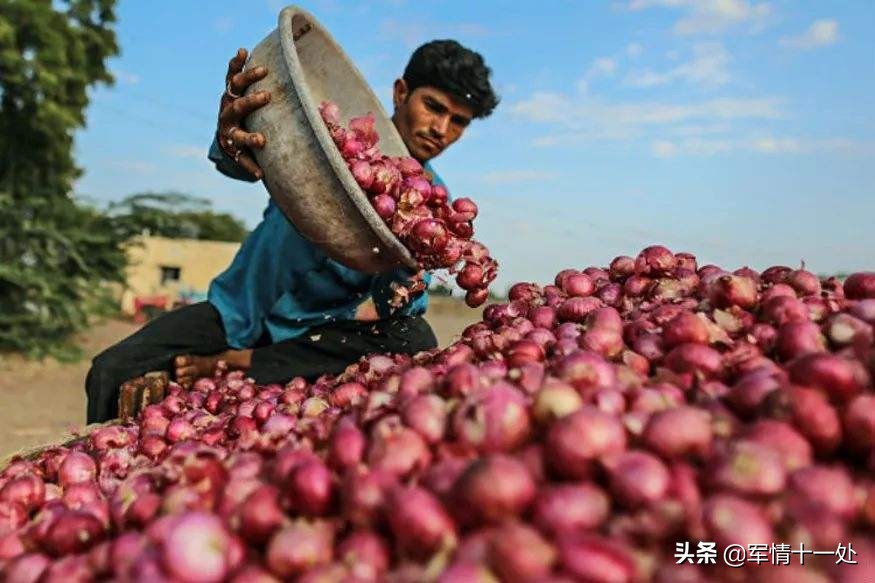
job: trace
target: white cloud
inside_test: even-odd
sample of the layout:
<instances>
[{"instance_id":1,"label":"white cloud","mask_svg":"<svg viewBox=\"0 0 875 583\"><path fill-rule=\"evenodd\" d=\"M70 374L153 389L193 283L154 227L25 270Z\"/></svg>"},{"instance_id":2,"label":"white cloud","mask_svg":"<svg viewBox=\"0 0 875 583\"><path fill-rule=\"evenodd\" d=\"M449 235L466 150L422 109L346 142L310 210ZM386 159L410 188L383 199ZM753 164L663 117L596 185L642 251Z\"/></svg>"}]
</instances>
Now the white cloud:
<instances>
[{"instance_id":1,"label":"white cloud","mask_svg":"<svg viewBox=\"0 0 875 583\"><path fill-rule=\"evenodd\" d=\"M727 66L731 61L731 56L721 44L699 44L694 47L694 54L693 59L665 71L659 72L648 69L639 71L634 71L626 76L625 83L632 86L644 88L671 83L677 81L683 81L692 85L697 85L707 87L714 87L728 83L731 78Z\"/></svg>"},{"instance_id":2,"label":"white cloud","mask_svg":"<svg viewBox=\"0 0 875 583\"><path fill-rule=\"evenodd\" d=\"M780 40L780 44L785 47L789 48L805 50L826 46L833 44L839 39L839 24L836 20L830 19L823 19L814 21L804 33L794 36L784 37Z\"/></svg>"},{"instance_id":3,"label":"white cloud","mask_svg":"<svg viewBox=\"0 0 875 583\"><path fill-rule=\"evenodd\" d=\"M680 35L707 34L718 34L735 27L746 26L750 32L759 32L764 28L772 12L769 2L751 2L747 0L632 0L626 5L629 10L636 11L654 7L660 7L680 10L685 14L674 24L673 31Z\"/></svg>"},{"instance_id":4,"label":"white cloud","mask_svg":"<svg viewBox=\"0 0 875 583\"><path fill-rule=\"evenodd\" d=\"M761 135L735 139L706 139L694 137L681 140L654 140L650 145L651 154L658 158L671 158L683 155L702 157L707 157L730 152L745 152L768 155L783 155L808 154L822 152L842 152L854 155L872 155L873 145L845 138L837 138L815 139L802 137Z\"/></svg>"},{"instance_id":5,"label":"white cloud","mask_svg":"<svg viewBox=\"0 0 875 583\"><path fill-rule=\"evenodd\" d=\"M613 58L605 57L595 59L588 73L588 77L606 76L610 76L616 71L617 65L616 61Z\"/></svg>"},{"instance_id":6,"label":"white cloud","mask_svg":"<svg viewBox=\"0 0 875 583\"><path fill-rule=\"evenodd\" d=\"M537 147L565 146L602 141L628 142L652 139L663 139L666 134L696 136L695 131L717 133L729 132L732 121L741 120L769 121L784 117L783 100L776 98L716 98L696 103L636 102L617 103L586 95L579 95L574 98L564 94L539 92L527 99L510 105L510 113L522 120L551 126L550 134L534 138L533 145ZM652 136L655 131L661 135Z\"/></svg>"},{"instance_id":7,"label":"white cloud","mask_svg":"<svg viewBox=\"0 0 875 583\"><path fill-rule=\"evenodd\" d=\"M643 52L643 46L636 42L632 42L627 45L625 49L625 54L629 57L634 59L640 56Z\"/></svg>"},{"instance_id":8,"label":"white cloud","mask_svg":"<svg viewBox=\"0 0 875 583\"><path fill-rule=\"evenodd\" d=\"M493 186L525 182L538 182L551 180L556 178L556 173L533 169L516 169L510 170L493 171L485 173L479 180L484 183Z\"/></svg>"}]
</instances>

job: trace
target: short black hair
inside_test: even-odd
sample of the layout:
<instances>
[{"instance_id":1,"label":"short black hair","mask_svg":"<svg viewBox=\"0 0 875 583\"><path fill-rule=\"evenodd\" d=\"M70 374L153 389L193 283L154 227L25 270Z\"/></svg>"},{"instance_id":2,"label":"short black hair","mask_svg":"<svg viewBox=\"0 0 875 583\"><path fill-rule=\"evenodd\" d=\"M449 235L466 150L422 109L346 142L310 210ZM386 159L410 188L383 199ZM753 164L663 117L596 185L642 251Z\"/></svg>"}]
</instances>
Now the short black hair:
<instances>
[{"instance_id":1,"label":"short black hair","mask_svg":"<svg viewBox=\"0 0 875 583\"><path fill-rule=\"evenodd\" d=\"M413 92L417 87L430 86L447 92L472 107L475 118L483 118L490 115L499 102L499 98L494 92L489 80L491 71L480 54L467 48L453 40L434 40L422 45L414 51L405 69L403 77L409 92Z\"/></svg>"}]
</instances>

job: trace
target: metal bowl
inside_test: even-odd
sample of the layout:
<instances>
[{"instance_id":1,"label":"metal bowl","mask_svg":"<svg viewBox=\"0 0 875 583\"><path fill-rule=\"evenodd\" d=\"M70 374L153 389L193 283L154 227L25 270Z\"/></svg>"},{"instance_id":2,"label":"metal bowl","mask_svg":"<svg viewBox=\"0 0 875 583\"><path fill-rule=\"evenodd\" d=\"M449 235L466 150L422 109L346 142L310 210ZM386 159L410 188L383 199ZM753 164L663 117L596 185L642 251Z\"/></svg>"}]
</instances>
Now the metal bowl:
<instances>
[{"instance_id":1,"label":"metal bowl","mask_svg":"<svg viewBox=\"0 0 875 583\"><path fill-rule=\"evenodd\" d=\"M331 258L350 268L369 273L380 273L402 266L417 270L417 263L376 212L350 172L331 138L318 110L321 101L331 100L338 105L347 124L349 117L374 113L382 153L392 156L410 155L393 123L359 71L332 37L311 14L296 6L288 6L281 11L277 27L254 48L247 68L262 65L268 69L268 76L248 88L247 93L262 90L271 92L271 102L246 117L248 131L262 132L266 139L265 148L255 151L255 158L264 171L263 182L272 198L301 234L318 246Z\"/></svg>"}]
</instances>

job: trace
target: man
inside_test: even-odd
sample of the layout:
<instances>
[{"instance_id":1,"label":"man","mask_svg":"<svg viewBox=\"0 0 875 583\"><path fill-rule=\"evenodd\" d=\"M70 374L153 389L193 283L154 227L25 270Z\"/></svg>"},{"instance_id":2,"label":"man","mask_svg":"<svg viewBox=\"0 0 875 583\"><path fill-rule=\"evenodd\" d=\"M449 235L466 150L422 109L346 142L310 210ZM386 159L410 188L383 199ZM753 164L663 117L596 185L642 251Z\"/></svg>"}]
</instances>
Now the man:
<instances>
[{"instance_id":1,"label":"man","mask_svg":"<svg viewBox=\"0 0 875 583\"><path fill-rule=\"evenodd\" d=\"M243 370L259 383L285 382L297 375L312 379L326 373L337 374L364 355L376 352L411 354L436 347L436 337L423 317L428 301L425 293L393 313L389 308L393 282L403 282L412 275L406 268L375 276L356 271L335 262L304 238L271 200L258 227L247 237L229 268L210 284L208 300L166 313L95 357L86 380L89 423L116 418L120 384L149 371L162 370L172 373L180 384L187 387L197 377L210 374L219 360L225 360L230 368ZM489 82L490 71L480 55L455 42L445 40L429 42L415 50L402 76L393 83L393 121L411 155L431 170L427 163L459 139L472 119L489 116L499 101ZM225 92L221 99L218 129L209 156L224 175L254 182L263 176L250 150L265 147L264 135L245 131L243 121L248 114L271 101L269 93L259 92L242 97L247 87L268 73L261 67L242 70L248 54L241 48L229 64ZM357 116L367 112L347 112Z\"/></svg>"}]
</instances>

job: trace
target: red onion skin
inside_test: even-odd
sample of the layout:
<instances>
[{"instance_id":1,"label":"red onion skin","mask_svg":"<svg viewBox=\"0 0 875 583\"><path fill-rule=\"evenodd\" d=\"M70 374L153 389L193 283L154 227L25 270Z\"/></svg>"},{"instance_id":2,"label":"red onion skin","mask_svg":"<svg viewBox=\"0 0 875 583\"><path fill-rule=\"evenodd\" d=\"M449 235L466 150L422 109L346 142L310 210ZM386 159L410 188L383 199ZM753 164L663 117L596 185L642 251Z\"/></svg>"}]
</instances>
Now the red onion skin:
<instances>
[{"instance_id":1,"label":"red onion skin","mask_svg":"<svg viewBox=\"0 0 875 583\"><path fill-rule=\"evenodd\" d=\"M789 366L790 379L797 383L821 389L826 394L833 400L837 402L847 402L863 389L864 383L858 376L849 361L838 356L829 354L808 354L793 361ZM866 378L864 384L869 384Z\"/></svg>"},{"instance_id":2,"label":"red onion skin","mask_svg":"<svg viewBox=\"0 0 875 583\"><path fill-rule=\"evenodd\" d=\"M340 420L335 426L330 443L328 460L330 465L337 469L347 468L357 465L362 459L367 443L364 435L352 418L347 417Z\"/></svg>"},{"instance_id":3,"label":"red onion skin","mask_svg":"<svg viewBox=\"0 0 875 583\"><path fill-rule=\"evenodd\" d=\"M792 499L798 502L802 501L822 507L834 514L850 521L854 519L857 512L857 502L854 484L846 469L838 467L829 467L816 465L798 469L790 476L789 489Z\"/></svg>"},{"instance_id":4,"label":"red onion skin","mask_svg":"<svg viewBox=\"0 0 875 583\"><path fill-rule=\"evenodd\" d=\"M565 322L576 322L581 323L585 321L588 314L602 306L601 301L596 298L590 297L577 297L571 297L563 301L557 308L557 315L560 321Z\"/></svg>"},{"instance_id":5,"label":"red onion skin","mask_svg":"<svg viewBox=\"0 0 875 583\"><path fill-rule=\"evenodd\" d=\"M64 459L59 469L59 484L63 487L76 483L94 481L97 474L97 468L93 459L85 453L73 451L69 453Z\"/></svg>"},{"instance_id":6,"label":"red onion skin","mask_svg":"<svg viewBox=\"0 0 875 583\"><path fill-rule=\"evenodd\" d=\"M554 365L554 372L558 378L567 382L575 387L584 395L596 389L614 387L617 382L616 371L613 365L605 360L602 356L590 351L577 351L558 360Z\"/></svg>"},{"instance_id":7,"label":"red onion skin","mask_svg":"<svg viewBox=\"0 0 875 583\"><path fill-rule=\"evenodd\" d=\"M762 303L760 318L764 322L779 326L792 321L808 321L808 309L803 302L794 297L779 296L768 300Z\"/></svg>"},{"instance_id":8,"label":"red onion skin","mask_svg":"<svg viewBox=\"0 0 875 583\"><path fill-rule=\"evenodd\" d=\"M675 347L665 356L665 364L671 370L677 373L692 373L701 375L707 378L716 378L721 375L723 368L722 358L719 352L707 346L691 343L685 343Z\"/></svg>"},{"instance_id":9,"label":"red onion skin","mask_svg":"<svg viewBox=\"0 0 875 583\"><path fill-rule=\"evenodd\" d=\"M453 498L456 503L454 510L458 512L460 521L473 524L494 524L523 513L534 499L536 488L533 478L524 464L515 458L502 454L492 454L472 462L460 476L454 486Z\"/></svg>"},{"instance_id":10,"label":"red onion skin","mask_svg":"<svg viewBox=\"0 0 875 583\"><path fill-rule=\"evenodd\" d=\"M677 260L672 252L664 246L655 245L646 248L640 252L635 261L635 273L647 276L658 276L671 273L677 265Z\"/></svg>"},{"instance_id":11,"label":"red onion skin","mask_svg":"<svg viewBox=\"0 0 875 583\"><path fill-rule=\"evenodd\" d=\"M845 294L848 299L857 300L871 299L875 298L875 272L858 272L848 276L843 285Z\"/></svg>"},{"instance_id":12,"label":"red onion skin","mask_svg":"<svg viewBox=\"0 0 875 583\"><path fill-rule=\"evenodd\" d=\"M476 390L458 407L452 421L453 432L460 441L486 453L491 452L510 451L527 439L531 432L528 408L524 397L521 392L508 383L500 381L491 386Z\"/></svg>"},{"instance_id":13,"label":"red onion skin","mask_svg":"<svg viewBox=\"0 0 875 583\"><path fill-rule=\"evenodd\" d=\"M554 535L598 529L610 516L611 500L603 490L590 482L575 482L554 484L539 489L534 503L533 514L533 521L542 531Z\"/></svg>"},{"instance_id":14,"label":"red onion skin","mask_svg":"<svg viewBox=\"0 0 875 583\"><path fill-rule=\"evenodd\" d=\"M495 583L497 580L495 576L485 565L478 563L457 560L442 571L435 583ZM410 581L421 580L417 578L399 579L399 581Z\"/></svg>"},{"instance_id":15,"label":"red onion skin","mask_svg":"<svg viewBox=\"0 0 875 583\"><path fill-rule=\"evenodd\" d=\"M359 577L366 580L375 580L382 576L388 570L390 563L390 551L383 537L372 531L355 531L345 538L337 547L337 557L350 567L352 577Z\"/></svg>"},{"instance_id":16,"label":"red onion skin","mask_svg":"<svg viewBox=\"0 0 875 583\"><path fill-rule=\"evenodd\" d=\"M856 396L845 408L843 420L845 432L845 442L848 447L856 452L863 453L875 451L875 396L868 394Z\"/></svg>"},{"instance_id":17,"label":"red onion skin","mask_svg":"<svg viewBox=\"0 0 875 583\"><path fill-rule=\"evenodd\" d=\"M367 456L368 463L373 470L386 471L399 476L405 476L420 471L429 465L432 457L425 441L415 430L404 427L384 432L378 432L372 436Z\"/></svg>"},{"instance_id":18,"label":"red onion skin","mask_svg":"<svg viewBox=\"0 0 875 583\"><path fill-rule=\"evenodd\" d=\"M813 454L812 447L805 438L790 425L784 422L766 419L761 419L748 427L743 436L745 441L757 444L761 448L772 450L778 454L785 469L790 472L800 468L810 466L813 462Z\"/></svg>"},{"instance_id":19,"label":"red onion skin","mask_svg":"<svg viewBox=\"0 0 875 583\"><path fill-rule=\"evenodd\" d=\"M4 570L4 580L8 583L36 583L40 578L42 574L46 572L51 563L50 559L44 555L36 552L30 552L19 556L8 563Z\"/></svg>"},{"instance_id":20,"label":"red onion skin","mask_svg":"<svg viewBox=\"0 0 875 583\"><path fill-rule=\"evenodd\" d=\"M493 569L503 580L511 583L538 580L548 575L557 558L557 553L554 547L547 541L532 527L516 522L504 524L495 534L492 538L489 551L489 562Z\"/></svg>"},{"instance_id":21,"label":"red onion skin","mask_svg":"<svg viewBox=\"0 0 875 583\"><path fill-rule=\"evenodd\" d=\"M595 290L595 285L592 279L587 275L583 273L570 274L563 278L560 286L569 297L583 297L591 295Z\"/></svg>"},{"instance_id":22,"label":"red onion skin","mask_svg":"<svg viewBox=\"0 0 875 583\"><path fill-rule=\"evenodd\" d=\"M611 261L609 268L610 277L614 280L621 280L631 275L635 272L635 259L628 256L618 256Z\"/></svg>"},{"instance_id":23,"label":"red onion skin","mask_svg":"<svg viewBox=\"0 0 875 583\"><path fill-rule=\"evenodd\" d=\"M717 488L751 496L767 496L777 494L785 488L787 476L782 459L774 450L761 447L758 443L742 441L733 442L729 450L715 460L710 472L711 479Z\"/></svg>"},{"instance_id":24,"label":"red onion skin","mask_svg":"<svg viewBox=\"0 0 875 583\"><path fill-rule=\"evenodd\" d=\"M654 283L652 279L645 276L636 274L631 276L625 280L623 287L623 291L626 296L635 298L646 295Z\"/></svg>"},{"instance_id":25,"label":"red onion skin","mask_svg":"<svg viewBox=\"0 0 875 583\"><path fill-rule=\"evenodd\" d=\"M406 423L423 437L427 443L434 444L442 440L445 433L447 414L447 405L437 394L422 394L414 397L405 404L402 411L402 417Z\"/></svg>"},{"instance_id":26,"label":"red onion skin","mask_svg":"<svg viewBox=\"0 0 875 583\"><path fill-rule=\"evenodd\" d=\"M689 312L682 312L670 320L663 328L663 336L664 345L669 349L680 344L689 343L708 344L709 340L709 331L704 321L697 316Z\"/></svg>"},{"instance_id":27,"label":"red onion skin","mask_svg":"<svg viewBox=\"0 0 875 583\"><path fill-rule=\"evenodd\" d=\"M567 536L560 540L558 545L560 562L563 567L575 580L624 583L631 583L636 580L636 574L634 558L630 552L620 545L606 538L588 534L576 534Z\"/></svg>"},{"instance_id":28,"label":"red onion skin","mask_svg":"<svg viewBox=\"0 0 875 583\"><path fill-rule=\"evenodd\" d=\"M265 541L283 524L284 514L279 502L279 491L272 485L264 484L253 491L240 506L239 515L239 532L248 541L260 543Z\"/></svg>"},{"instance_id":29,"label":"red onion skin","mask_svg":"<svg viewBox=\"0 0 875 583\"><path fill-rule=\"evenodd\" d=\"M659 412L651 417L642 436L644 442L648 448L667 459L679 458L690 456L701 458L707 457L711 452L714 437L710 416L707 412L697 408L684 406Z\"/></svg>"},{"instance_id":30,"label":"red onion skin","mask_svg":"<svg viewBox=\"0 0 875 583\"><path fill-rule=\"evenodd\" d=\"M392 510L388 515L390 527L401 547L414 556L427 556L440 547L456 540L456 529L452 520L438 500L425 489L414 486L410 487L398 487L390 493L390 503Z\"/></svg>"},{"instance_id":31,"label":"red onion skin","mask_svg":"<svg viewBox=\"0 0 875 583\"><path fill-rule=\"evenodd\" d=\"M81 511L69 511L61 515L53 521L42 541L44 547L51 555L60 556L85 551L93 544L100 541L104 535L104 528L98 519L91 514Z\"/></svg>"},{"instance_id":32,"label":"red onion skin","mask_svg":"<svg viewBox=\"0 0 875 583\"><path fill-rule=\"evenodd\" d=\"M620 453L626 448L626 431L617 419L590 406L584 407L555 421L550 427L546 438L548 462L558 474L568 478L579 479L588 477L592 471L592 462L603 456Z\"/></svg>"},{"instance_id":33,"label":"red onion skin","mask_svg":"<svg viewBox=\"0 0 875 583\"><path fill-rule=\"evenodd\" d=\"M793 386L785 390L775 391L764 400L763 409L773 417L790 420L795 428L810 442L816 454L823 456L830 454L838 447L842 438L842 430L840 418L823 393L815 389L797 386Z\"/></svg>"},{"instance_id":34,"label":"red onion skin","mask_svg":"<svg viewBox=\"0 0 875 583\"><path fill-rule=\"evenodd\" d=\"M675 257L677 264L677 268L689 270L695 272L698 268L697 260L695 255L685 252L675 253Z\"/></svg>"},{"instance_id":35,"label":"red onion skin","mask_svg":"<svg viewBox=\"0 0 875 583\"><path fill-rule=\"evenodd\" d=\"M555 420L580 409L584 403L577 390L571 385L557 381L550 381L544 385L536 395L532 409L532 414L536 421L542 424L548 424Z\"/></svg>"},{"instance_id":36,"label":"red onion skin","mask_svg":"<svg viewBox=\"0 0 875 583\"><path fill-rule=\"evenodd\" d=\"M670 479L668 469L658 458L646 452L638 450L632 450L607 458L604 463L607 467L611 490L617 500L629 507L636 507L655 502L662 499L668 491Z\"/></svg>"},{"instance_id":37,"label":"red onion skin","mask_svg":"<svg viewBox=\"0 0 875 583\"><path fill-rule=\"evenodd\" d=\"M784 324L778 329L775 341L775 351L778 357L786 361L812 353L823 352L826 348L825 340L820 331L820 327L811 322L801 321L792 321Z\"/></svg>"},{"instance_id":38,"label":"red onion skin","mask_svg":"<svg viewBox=\"0 0 875 583\"><path fill-rule=\"evenodd\" d=\"M29 512L39 508L44 503L46 490L44 481L34 474L24 473L13 478L0 488L0 502L13 503L21 504L24 509Z\"/></svg>"},{"instance_id":39,"label":"red onion skin","mask_svg":"<svg viewBox=\"0 0 875 583\"><path fill-rule=\"evenodd\" d=\"M278 577L287 578L302 574L317 566L329 563L333 557L334 531L328 524L323 522L308 522L304 520L297 520L281 529L274 534L268 544L266 555L266 563L271 572Z\"/></svg>"},{"instance_id":40,"label":"red onion skin","mask_svg":"<svg viewBox=\"0 0 875 583\"><path fill-rule=\"evenodd\" d=\"M704 512L705 523L709 536L718 543L718 548L734 544L739 544L745 547L750 544L769 544L775 535L761 508L742 498L727 494L717 494L705 501Z\"/></svg>"}]
</instances>

